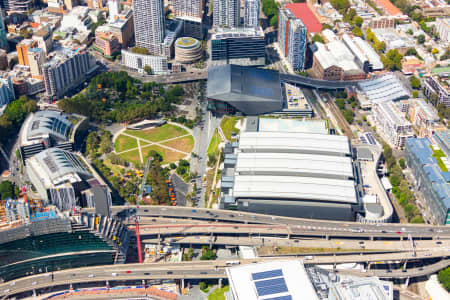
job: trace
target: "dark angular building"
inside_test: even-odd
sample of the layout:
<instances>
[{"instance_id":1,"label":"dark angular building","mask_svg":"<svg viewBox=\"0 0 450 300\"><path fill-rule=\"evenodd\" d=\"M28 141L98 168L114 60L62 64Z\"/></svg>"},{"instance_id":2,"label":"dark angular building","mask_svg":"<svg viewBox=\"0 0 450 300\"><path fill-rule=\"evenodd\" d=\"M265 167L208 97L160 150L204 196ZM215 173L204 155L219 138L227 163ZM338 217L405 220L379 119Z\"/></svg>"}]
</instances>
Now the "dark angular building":
<instances>
[{"instance_id":1,"label":"dark angular building","mask_svg":"<svg viewBox=\"0 0 450 300\"><path fill-rule=\"evenodd\" d=\"M265 65L265 44L264 33L261 28L219 28L217 33L213 34L211 41L211 65L229 64L233 64L259 66Z\"/></svg>"},{"instance_id":2,"label":"dark angular building","mask_svg":"<svg viewBox=\"0 0 450 300\"><path fill-rule=\"evenodd\" d=\"M283 106L280 78L278 72L270 70L236 65L225 65L221 66L210 67L208 73L207 91L208 109L217 113L232 113L239 112L245 115L257 115L274 112L281 111Z\"/></svg>"}]
</instances>

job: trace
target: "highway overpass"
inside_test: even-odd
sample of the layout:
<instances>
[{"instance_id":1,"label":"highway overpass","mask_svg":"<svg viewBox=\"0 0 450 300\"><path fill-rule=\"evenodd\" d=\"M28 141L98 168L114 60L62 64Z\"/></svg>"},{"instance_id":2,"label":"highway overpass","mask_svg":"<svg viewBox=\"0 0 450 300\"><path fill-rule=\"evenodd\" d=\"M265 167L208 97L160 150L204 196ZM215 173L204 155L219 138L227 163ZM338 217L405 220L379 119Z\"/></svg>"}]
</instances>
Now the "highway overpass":
<instances>
[{"instance_id":1,"label":"highway overpass","mask_svg":"<svg viewBox=\"0 0 450 300\"><path fill-rule=\"evenodd\" d=\"M239 224L268 224L289 226L293 235L323 236L328 235L334 237L359 237L382 239L407 238L409 234L416 239L450 239L450 226L436 226L421 224L409 224L387 223L372 224L368 223L348 222L296 218L275 216L226 210L215 210L211 209L197 208L162 206L140 206L116 207L112 208L113 213L126 217L127 216L136 215L142 217L163 217L180 219L227 222L235 224L239 227Z\"/></svg>"},{"instance_id":2,"label":"highway overpass","mask_svg":"<svg viewBox=\"0 0 450 300\"><path fill-rule=\"evenodd\" d=\"M104 286L107 282L139 280L150 279L213 279L226 278L225 269L226 265L225 261L195 261L191 262L174 262L115 265L99 266L67 270L51 273L47 273L26 277L13 281L0 284L0 296L7 297L30 291L51 287L63 289L68 289L70 284L96 283L100 286ZM433 273L450 265L450 260L446 259L426 266L410 268L404 270L369 270L362 273L355 270L338 270L339 273L363 276L378 276L381 278L408 278L425 276ZM241 260L242 264L268 260L263 258L254 260ZM281 259L285 260L287 258L270 258L270 260L277 259ZM313 261L306 261L305 264L313 264Z\"/></svg>"},{"instance_id":3,"label":"highway overpass","mask_svg":"<svg viewBox=\"0 0 450 300\"><path fill-rule=\"evenodd\" d=\"M344 89L348 87L355 87L360 81L334 81L317 79L309 77L298 75L284 73L280 73L280 81L295 84L311 88L330 90ZM361 81L366 81L365 79Z\"/></svg>"}]
</instances>

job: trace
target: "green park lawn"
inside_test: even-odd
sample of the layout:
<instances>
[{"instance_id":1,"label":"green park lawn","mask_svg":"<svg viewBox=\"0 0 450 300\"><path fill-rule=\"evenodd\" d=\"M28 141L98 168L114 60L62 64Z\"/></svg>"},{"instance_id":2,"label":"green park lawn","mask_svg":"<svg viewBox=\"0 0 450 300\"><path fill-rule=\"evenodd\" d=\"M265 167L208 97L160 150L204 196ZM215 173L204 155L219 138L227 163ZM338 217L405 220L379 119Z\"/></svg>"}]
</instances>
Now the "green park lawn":
<instances>
[{"instance_id":1,"label":"green park lawn","mask_svg":"<svg viewBox=\"0 0 450 300\"><path fill-rule=\"evenodd\" d=\"M216 129L213 135L210 143L208 149L208 156L217 155L218 147L221 141L220 136L217 130L218 129Z\"/></svg>"},{"instance_id":2,"label":"green park lawn","mask_svg":"<svg viewBox=\"0 0 450 300\"><path fill-rule=\"evenodd\" d=\"M133 130L126 130L125 132L130 135L144 139L154 142L158 142L184 135L189 134L186 130L178 126L170 124L166 124L162 126L155 128L144 130L135 131Z\"/></svg>"},{"instance_id":3,"label":"green park lawn","mask_svg":"<svg viewBox=\"0 0 450 300\"><path fill-rule=\"evenodd\" d=\"M235 117L225 116L222 120L220 125L223 132L225 136L228 140L231 140L232 133L238 134L240 130L237 128L235 126L239 118Z\"/></svg>"},{"instance_id":4,"label":"green park lawn","mask_svg":"<svg viewBox=\"0 0 450 300\"><path fill-rule=\"evenodd\" d=\"M117 153L130 149L137 148L137 140L131 137L130 137L123 135L119 135L116 139L114 145L116 153Z\"/></svg>"}]
</instances>

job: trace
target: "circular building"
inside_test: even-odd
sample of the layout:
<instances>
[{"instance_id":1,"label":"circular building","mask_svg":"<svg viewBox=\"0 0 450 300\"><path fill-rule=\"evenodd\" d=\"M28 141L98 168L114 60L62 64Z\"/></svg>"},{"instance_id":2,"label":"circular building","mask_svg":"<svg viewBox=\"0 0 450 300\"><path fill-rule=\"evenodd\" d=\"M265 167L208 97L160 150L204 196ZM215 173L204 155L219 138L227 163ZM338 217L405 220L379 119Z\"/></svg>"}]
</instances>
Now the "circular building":
<instances>
[{"instance_id":1,"label":"circular building","mask_svg":"<svg viewBox=\"0 0 450 300\"><path fill-rule=\"evenodd\" d=\"M196 61L202 58L202 50L201 43L196 39L189 37L181 37L176 40L175 45L175 58L177 62L184 63L191 63Z\"/></svg>"}]
</instances>

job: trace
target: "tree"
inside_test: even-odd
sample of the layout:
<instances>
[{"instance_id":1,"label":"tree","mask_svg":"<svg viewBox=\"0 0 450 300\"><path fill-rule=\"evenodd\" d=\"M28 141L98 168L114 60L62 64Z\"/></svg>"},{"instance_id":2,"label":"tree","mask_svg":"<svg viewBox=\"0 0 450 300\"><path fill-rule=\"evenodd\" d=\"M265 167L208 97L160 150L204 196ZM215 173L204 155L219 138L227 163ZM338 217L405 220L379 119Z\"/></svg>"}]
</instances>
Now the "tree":
<instances>
[{"instance_id":1,"label":"tree","mask_svg":"<svg viewBox=\"0 0 450 300\"><path fill-rule=\"evenodd\" d=\"M31 30L27 30L26 28L22 28L19 32L19 34L25 38L26 39L28 39L32 37L33 33Z\"/></svg>"},{"instance_id":2,"label":"tree","mask_svg":"<svg viewBox=\"0 0 450 300\"><path fill-rule=\"evenodd\" d=\"M174 163L170 163L170 168L173 170L177 168L176 164Z\"/></svg>"},{"instance_id":3,"label":"tree","mask_svg":"<svg viewBox=\"0 0 450 300\"><path fill-rule=\"evenodd\" d=\"M419 95L418 91L413 91L412 94L413 98L418 98L419 96Z\"/></svg>"},{"instance_id":4,"label":"tree","mask_svg":"<svg viewBox=\"0 0 450 300\"><path fill-rule=\"evenodd\" d=\"M422 34L417 37L417 41L419 44L423 44L425 41L425 36L426 35Z\"/></svg>"},{"instance_id":5,"label":"tree","mask_svg":"<svg viewBox=\"0 0 450 300\"><path fill-rule=\"evenodd\" d=\"M446 290L450 292L450 267L445 268L447 269L441 270L438 274L438 279L439 281L443 286Z\"/></svg>"},{"instance_id":6,"label":"tree","mask_svg":"<svg viewBox=\"0 0 450 300\"><path fill-rule=\"evenodd\" d=\"M340 110L346 109L345 108L345 99L336 99L336 104Z\"/></svg>"},{"instance_id":7,"label":"tree","mask_svg":"<svg viewBox=\"0 0 450 300\"><path fill-rule=\"evenodd\" d=\"M421 83L419 79L413 75L409 78L409 79L411 87L414 89L420 89L421 85Z\"/></svg>"},{"instance_id":8,"label":"tree","mask_svg":"<svg viewBox=\"0 0 450 300\"><path fill-rule=\"evenodd\" d=\"M8 198L13 198L14 196L14 187L11 181L4 181L0 183L0 199L4 200Z\"/></svg>"},{"instance_id":9,"label":"tree","mask_svg":"<svg viewBox=\"0 0 450 300\"><path fill-rule=\"evenodd\" d=\"M343 111L343 115L346 120L349 124L352 124L354 120L354 114L352 110L350 109L346 109Z\"/></svg>"},{"instance_id":10,"label":"tree","mask_svg":"<svg viewBox=\"0 0 450 300\"><path fill-rule=\"evenodd\" d=\"M151 75L152 74L152 70L150 66L149 65L145 65L143 69L148 75Z\"/></svg>"},{"instance_id":11,"label":"tree","mask_svg":"<svg viewBox=\"0 0 450 300\"><path fill-rule=\"evenodd\" d=\"M317 34L316 34L312 37L311 42L315 43L313 42L316 42L324 43L324 41L321 35Z\"/></svg>"},{"instance_id":12,"label":"tree","mask_svg":"<svg viewBox=\"0 0 450 300\"><path fill-rule=\"evenodd\" d=\"M215 252L208 248L203 254L200 258L200 260L215 260L216 258L217 257Z\"/></svg>"},{"instance_id":13,"label":"tree","mask_svg":"<svg viewBox=\"0 0 450 300\"><path fill-rule=\"evenodd\" d=\"M270 26L271 26L275 28L279 27L278 26L278 14L275 14L270 20Z\"/></svg>"},{"instance_id":14,"label":"tree","mask_svg":"<svg viewBox=\"0 0 450 300\"><path fill-rule=\"evenodd\" d=\"M205 291L207 290L207 284L203 281L202 280L199 284L199 286L200 290Z\"/></svg>"},{"instance_id":15,"label":"tree","mask_svg":"<svg viewBox=\"0 0 450 300\"><path fill-rule=\"evenodd\" d=\"M331 0L330 3L336 10L342 10L346 11L350 6L350 2L347 0Z\"/></svg>"},{"instance_id":16,"label":"tree","mask_svg":"<svg viewBox=\"0 0 450 300\"><path fill-rule=\"evenodd\" d=\"M389 178L389 180L392 186L399 186L400 182L401 182L401 178L397 176L393 175L392 174Z\"/></svg>"},{"instance_id":17,"label":"tree","mask_svg":"<svg viewBox=\"0 0 450 300\"><path fill-rule=\"evenodd\" d=\"M360 37L364 36L363 35L362 31L360 27L356 27L354 28L353 28L352 32L355 36Z\"/></svg>"},{"instance_id":18,"label":"tree","mask_svg":"<svg viewBox=\"0 0 450 300\"><path fill-rule=\"evenodd\" d=\"M354 24L358 27L361 27L363 22L363 19L359 16L355 16L353 19Z\"/></svg>"},{"instance_id":19,"label":"tree","mask_svg":"<svg viewBox=\"0 0 450 300\"><path fill-rule=\"evenodd\" d=\"M405 169L406 168L406 164L404 158L402 158L399 160L399 164L402 169Z\"/></svg>"},{"instance_id":20,"label":"tree","mask_svg":"<svg viewBox=\"0 0 450 300\"><path fill-rule=\"evenodd\" d=\"M386 44L383 40L382 42L377 42L376 45L376 50L380 51L378 52L383 52L383 54L386 50Z\"/></svg>"},{"instance_id":21,"label":"tree","mask_svg":"<svg viewBox=\"0 0 450 300\"><path fill-rule=\"evenodd\" d=\"M386 54L386 56L381 56L381 59L386 69L393 71L397 70L401 70L401 61L403 57L396 49L390 49Z\"/></svg>"},{"instance_id":22,"label":"tree","mask_svg":"<svg viewBox=\"0 0 450 300\"><path fill-rule=\"evenodd\" d=\"M322 31L326 29L333 30L333 26L326 23L325 23L323 24L322 25Z\"/></svg>"}]
</instances>

